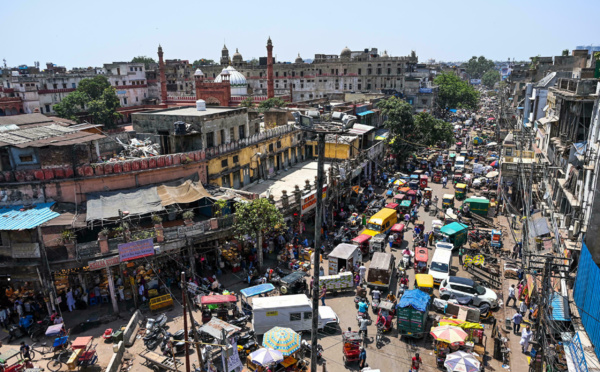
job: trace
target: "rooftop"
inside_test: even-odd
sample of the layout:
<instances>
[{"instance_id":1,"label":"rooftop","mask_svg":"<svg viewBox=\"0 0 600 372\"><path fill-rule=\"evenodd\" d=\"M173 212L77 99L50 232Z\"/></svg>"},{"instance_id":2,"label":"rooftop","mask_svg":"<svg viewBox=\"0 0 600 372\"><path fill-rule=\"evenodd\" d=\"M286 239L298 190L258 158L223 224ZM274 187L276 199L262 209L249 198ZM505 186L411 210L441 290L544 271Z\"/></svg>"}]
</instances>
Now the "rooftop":
<instances>
[{"instance_id":1,"label":"rooftop","mask_svg":"<svg viewBox=\"0 0 600 372\"><path fill-rule=\"evenodd\" d=\"M273 195L276 200L280 199L282 194L282 190L286 190L291 197L291 193L297 184L302 190L305 185L305 180L310 180L311 184L314 184L315 177L317 176L317 161L313 161L294 165L287 171L283 171L276 179L268 180L261 183L253 185L246 189L246 191L256 193L264 196ZM327 172L330 166L326 161L323 171Z\"/></svg>"},{"instance_id":2,"label":"rooftop","mask_svg":"<svg viewBox=\"0 0 600 372\"><path fill-rule=\"evenodd\" d=\"M51 125L31 127L27 126L23 128L14 129L14 125L6 126L6 130L0 132L0 147L7 146L15 146L20 148L33 147L56 146L64 146L87 142L105 137L104 135L81 131L55 124L49 124Z\"/></svg>"},{"instance_id":3,"label":"rooftop","mask_svg":"<svg viewBox=\"0 0 600 372\"><path fill-rule=\"evenodd\" d=\"M205 111L199 111L194 107L185 107L177 108L162 110L157 110L150 112L143 113L145 114L156 115L183 116L207 116L229 112L238 111L241 113L246 109L240 108L214 107L207 106Z\"/></svg>"}]
</instances>

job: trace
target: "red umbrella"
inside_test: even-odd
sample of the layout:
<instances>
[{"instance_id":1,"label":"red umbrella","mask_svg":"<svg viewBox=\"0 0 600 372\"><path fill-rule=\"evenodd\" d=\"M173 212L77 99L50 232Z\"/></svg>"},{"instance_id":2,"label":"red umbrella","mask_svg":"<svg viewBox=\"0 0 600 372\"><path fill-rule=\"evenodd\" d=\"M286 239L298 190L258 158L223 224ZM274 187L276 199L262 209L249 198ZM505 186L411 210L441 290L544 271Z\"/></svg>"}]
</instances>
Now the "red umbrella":
<instances>
[{"instance_id":1,"label":"red umbrella","mask_svg":"<svg viewBox=\"0 0 600 372\"><path fill-rule=\"evenodd\" d=\"M498 167L498 162L497 160L493 162L489 165L493 167Z\"/></svg>"}]
</instances>

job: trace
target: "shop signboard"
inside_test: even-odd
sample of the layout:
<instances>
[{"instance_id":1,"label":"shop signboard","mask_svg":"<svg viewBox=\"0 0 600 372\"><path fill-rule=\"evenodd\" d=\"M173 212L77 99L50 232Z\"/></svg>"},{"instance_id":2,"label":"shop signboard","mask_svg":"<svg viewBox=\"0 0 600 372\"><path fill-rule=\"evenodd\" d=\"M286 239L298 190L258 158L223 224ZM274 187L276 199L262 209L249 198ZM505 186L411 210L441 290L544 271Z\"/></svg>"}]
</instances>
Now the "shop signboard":
<instances>
[{"instance_id":1,"label":"shop signboard","mask_svg":"<svg viewBox=\"0 0 600 372\"><path fill-rule=\"evenodd\" d=\"M121 244L118 246L120 261L123 262L131 260L149 256L154 255L154 246L153 237L148 239L140 240L132 242Z\"/></svg>"},{"instance_id":2,"label":"shop signboard","mask_svg":"<svg viewBox=\"0 0 600 372\"><path fill-rule=\"evenodd\" d=\"M182 226L178 228L177 233L179 238L190 237L200 235L204 233L205 231L205 224L203 223L195 223L195 224L188 226Z\"/></svg>"},{"instance_id":3,"label":"shop signboard","mask_svg":"<svg viewBox=\"0 0 600 372\"><path fill-rule=\"evenodd\" d=\"M39 243L11 243L12 253L12 258L40 258L41 256L40 254Z\"/></svg>"},{"instance_id":4,"label":"shop signboard","mask_svg":"<svg viewBox=\"0 0 600 372\"><path fill-rule=\"evenodd\" d=\"M301 214L303 215L312 210L316 208L316 191L313 191L302 198L301 209ZM322 197L324 201L326 199L327 191L327 185L324 185L323 190L322 188L323 193Z\"/></svg>"},{"instance_id":5,"label":"shop signboard","mask_svg":"<svg viewBox=\"0 0 600 372\"><path fill-rule=\"evenodd\" d=\"M120 257L118 256L114 256L112 257L98 260L92 261L89 262L89 269L90 271L99 270L104 268L118 265L120 262Z\"/></svg>"},{"instance_id":6,"label":"shop signboard","mask_svg":"<svg viewBox=\"0 0 600 372\"><path fill-rule=\"evenodd\" d=\"M431 94L433 92L432 88L419 88L419 93L426 94Z\"/></svg>"},{"instance_id":7,"label":"shop signboard","mask_svg":"<svg viewBox=\"0 0 600 372\"><path fill-rule=\"evenodd\" d=\"M471 79L470 82L473 85L480 85L482 83L481 79Z\"/></svg>"}]
</instances>

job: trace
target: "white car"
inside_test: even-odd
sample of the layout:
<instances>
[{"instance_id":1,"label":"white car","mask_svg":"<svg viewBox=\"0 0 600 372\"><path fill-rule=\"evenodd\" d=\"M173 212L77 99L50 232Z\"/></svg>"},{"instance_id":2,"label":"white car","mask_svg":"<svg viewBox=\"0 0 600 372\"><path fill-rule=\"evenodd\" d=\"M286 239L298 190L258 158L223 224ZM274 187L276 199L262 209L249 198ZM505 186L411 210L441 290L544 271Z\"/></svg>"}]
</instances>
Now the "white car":
<instances>
[{"instance_id":1,"label":"white car","mask_svg":"<svg viewBox=\"0 0 600 372\"><path fill-rule=\"evenodd\" d=\"M439 288L440 298L447 299L452 295L456 297L470 297L472 300L472 304L479 307L483 304L487 304L493 309L498 308L498 299L496 293L492 290L477 284L471 279L453 276L449 276L448 278L442 281Z\"/></svg>"}]
</instances>

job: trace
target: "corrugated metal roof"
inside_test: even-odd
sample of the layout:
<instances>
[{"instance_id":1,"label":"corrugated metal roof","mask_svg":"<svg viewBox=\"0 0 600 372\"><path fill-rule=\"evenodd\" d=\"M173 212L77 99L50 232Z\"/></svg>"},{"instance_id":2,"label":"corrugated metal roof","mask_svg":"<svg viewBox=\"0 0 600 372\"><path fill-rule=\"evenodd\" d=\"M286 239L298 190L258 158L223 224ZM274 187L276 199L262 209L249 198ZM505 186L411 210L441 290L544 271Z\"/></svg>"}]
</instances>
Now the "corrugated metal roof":
<instances>
[{"instance_id":1,"label":"corrugated metal roof","mask_svg":"<svg viewBox=\"0 0 600 372\"><path fill-rule=\"evenodd\" d=\"M50 125L38 127L32 127L10 131L0 132L0 146L14 146L22 148L29 147L58 146L63 146L86 142L106 137L104 135L96 134L66 127L56 124L50 124Z\"/></svg>"},{"instance_id":2,"label":"corrugated metal roof","mask_svg":"<svg viewBox=\"0 0 600 372\"><path fill-rule=\"evenodd\" d=\"M0 230L23 230L32 229L56 217L60 216L60 214L51 210L50 208L55 202L51 202L49 203L42 203L34 204L33 207L27 209L24 205L10 206L0 207Z\"/></svg>"},{"instance_id":3,"label":"corrugated metal roof","mask_svg":"<svg viewBox=\"0 0 600 372\"><path fill-rule=\"evenodd\" d=\"M550 298L551 302L552 310L552 316L553 320L560 321L569 321L571 320L569 311L568 300L559 293L557 292L553 292Z\"/></svg>"}]
</instances>

